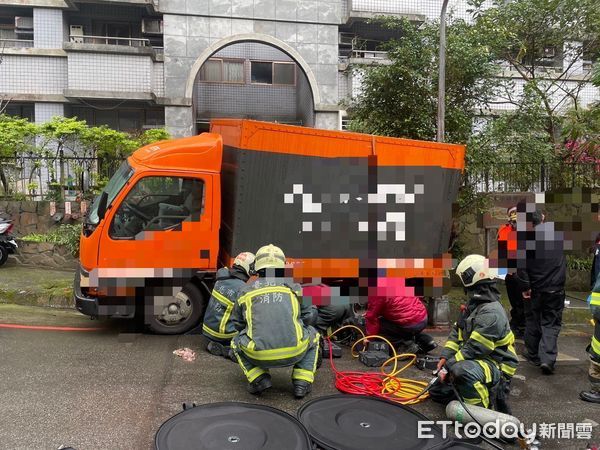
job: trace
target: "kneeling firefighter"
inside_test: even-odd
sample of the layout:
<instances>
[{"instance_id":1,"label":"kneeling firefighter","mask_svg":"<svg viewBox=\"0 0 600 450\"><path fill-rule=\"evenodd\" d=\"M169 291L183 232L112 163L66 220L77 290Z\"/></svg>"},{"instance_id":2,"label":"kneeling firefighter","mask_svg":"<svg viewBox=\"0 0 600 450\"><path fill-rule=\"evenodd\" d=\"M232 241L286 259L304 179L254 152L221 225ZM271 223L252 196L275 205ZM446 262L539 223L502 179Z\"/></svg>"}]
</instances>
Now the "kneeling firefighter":
<instances>
[{"instance_id":1,"label":"kneeling firefighter","mask_svg":"<svg viewBox=\"0 0 600 450\"><path fill-rule=\"evenodd\" d=\"M510 409L507 403L510 382L517 368L518 360L514 347L514 336L511 330L506 312L500 302L500 295L489 267L489 261L481 255L469 255L459 263L456 272L464 285L468 300L467 306L461 309L460 317L452 330L444 347L438 369L446 368L448 375L440 375L440 380L450 382L466 403L494 409L510 414ZM447 403L455 398L453 387L443 382L434 384L430 392L432 399L442 403Z\"/></svg>"},{"instance_id":2,"label":"kneeling firefighter","mask_svg":"<svg viewBox=\"0 0 600 450\"><path fill-rule=\"evenodd\" d=\"M304 323L314 319L314 311L312 307L302 304L300 286L291 287L285 283L283 271L285 264L285 255L281 249L273 245L260 247L256 254L255 267L259 279L241 289L233 310L232 319L238 332L232 340L232 349L249 383L248 390L251 394L259 394L272 386L269 368L293 366L292 377L295 398L302 398L310 392L319 358L319 335L313 327Z\"/></svg>"},{"instance_id":3,"label":"kneeling firefighter","mask_svg":"<svg viewBox=\"0 0 600 450\"><path fill-rule=\"evenodd\" d=\"M238 291L245 285L253 271L255 255L249 252L243 252L236 257L231 268L223 267L216 272L216 281L208 303L203 322L203 334L208 340L207 349L210 353L228 358L231 340L236 333L236 329L230 319Z\"/></svg>"}]
</instances>

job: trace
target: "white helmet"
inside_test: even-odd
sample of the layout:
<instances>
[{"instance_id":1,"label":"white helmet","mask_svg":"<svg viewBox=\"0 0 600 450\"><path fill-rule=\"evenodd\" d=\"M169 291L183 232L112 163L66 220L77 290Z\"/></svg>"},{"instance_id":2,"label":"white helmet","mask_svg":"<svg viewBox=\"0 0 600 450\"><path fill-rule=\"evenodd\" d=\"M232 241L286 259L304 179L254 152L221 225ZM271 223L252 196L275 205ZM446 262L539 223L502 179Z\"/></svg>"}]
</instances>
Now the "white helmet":
<instances>
[{"instance_id":1,"label":"white helmet","mask_svg":"<svg viewBox=\"0 0 600 450\"><path fill-rule=\"evenodd\" d=\"M249 276L252 271L252 265L255 260L255 255L250 252L243 252L238 254L233 263L234 266L238 266L244 269L244 270Z\"/></svg>"},{"instance_id":2,"label":"white helmet","mask_svg":"<svg viewBox=\"0 0 600 450\"><path fill-rule=\"evenodd\" d=\"M489 260L483 256L475 254L471 254L464 258L457 266L456 273L465 287L469 287L474 285L479 282L486 280L494 280L496 271L489 267Z\"/></svg>"},{"instance_id":3,"label":"white helmet","mask_svg":"<svg viewBox=\"0 0 600 450\"><path fill-rule=\"evenodd\" d=\"M258 271L265 268L285 268L285 255L281 249L273 244L269 244L260 248L257 252L256 257L255 270Z\"/></svg>"}]
</instances>

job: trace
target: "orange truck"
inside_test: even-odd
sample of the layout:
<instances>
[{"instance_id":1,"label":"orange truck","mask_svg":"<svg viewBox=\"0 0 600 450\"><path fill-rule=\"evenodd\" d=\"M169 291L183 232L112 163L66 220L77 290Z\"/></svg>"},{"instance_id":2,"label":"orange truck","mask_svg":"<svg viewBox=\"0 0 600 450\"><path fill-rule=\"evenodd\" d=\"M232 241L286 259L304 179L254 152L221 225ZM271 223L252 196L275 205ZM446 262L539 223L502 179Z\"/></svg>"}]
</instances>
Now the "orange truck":
<instances>
[{"instance_id":1,"label":"orange truck","mask_svg":"<svg viewBox=\"0 0 600 450\"><path fill-rule=\"evenodd\" d=\"M145 323L155 333L174 334L191 330L201 322L217 268L229 263L241 251L253 251L271 242L281 247L289 259L288 275L305 286L323 285L332 287L335 296L355 302L366 296L376 277L401 277L422 296L442 295L450 262L447 251L451 228L452 208L460 183L465 151L463 146L316 129L245 120L221 119L212 121L210 132L191 137L160 142L140 148L125 161L93 203L84 223L80 243L80 266L75 279L75 301L78 311L91 316L144 317Z\"/></svg>"}]
</instances>

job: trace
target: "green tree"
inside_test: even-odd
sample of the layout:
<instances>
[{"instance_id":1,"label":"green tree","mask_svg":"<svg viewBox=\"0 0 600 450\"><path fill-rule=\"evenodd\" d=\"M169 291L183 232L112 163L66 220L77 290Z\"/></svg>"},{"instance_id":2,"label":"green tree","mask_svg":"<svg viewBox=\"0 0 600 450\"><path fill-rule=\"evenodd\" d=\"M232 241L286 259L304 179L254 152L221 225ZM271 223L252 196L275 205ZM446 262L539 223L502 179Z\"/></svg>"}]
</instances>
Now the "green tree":
<instances>
[{"instance_id":1,"label":"green tree","mask_svg":"<svg viewBox=\"0 0 600 450\"><path fill-rule=\"evenodd\" d=\"M170 139L171 137L169 133L163 128L159 128L155 129L149 129L142 132L137 138L137 143L139 147L141 147L156 142Z\"/></svg>"},{"instance_id":2,"label":"green tree","mask_svg":"<svg viewBox=\"0 0 600 450\"><path fill-rule=\"evenodd\" d=\"M398 32L400 37L383 45L382 49L387 50L390 61L389 65L372 66L361 68L363 72L362 93L348 107L351 118L350 129L374 134L432 140L436 135L439 23L414 24L404 19L384 18L383 22L385 26ZM446 84L447 106L446 127L448 140L465 143L471 134L473 118L478 107L487 103L493 95L497 81L494 75L497 71L492 54L477 35L474 27L461 20L453 20L448 24L447 65Z\"/></svg>"},{"instance_id":3,"label":"green tree","mask_svg":"<svg viewBox=\"0 0 600 450\"><path fill-rule=\"evenodd\" d=\"M47 156L54 152L53 160L59 159L59 179L60 199L64 198L65 184L65 150L69 151L69 156L73 156L83 150L80 145L82 137L84 136L88 129L87 123L83 120L77 120L77 118L70 118L57 116L40 126L41 136L46 139L41 146Z\"/></svg>"},{"instance_id":4,"label":"green tree","mask_svg":"<svg viewBox=\"0 0 600 450\"><path fill-rule=\"evenodd\" d=\"M6 115L0 114L0 159L2 159L0 166L0 180L5 195L10 194L10 188L5 169L8 164L8 159L13 158L22 153L30 152L34 147L34 137L37 133L38 129L35 124L30 123L28 120Z\"/></svg>"},{"instance_id":5,"label":"green tree","mask_svg":"<svg viewBox=\"0 0 600 450\"><path fill-rule=\"evenodd\" d=\"M493 0L491 8L484 6L484 0L471 0L474 10L476 32L487 45L504 70L505 80L516 79L538 95L536 101L540 101L546 118L545 130L553 144L560 144L562 119L566 110L574 107L576 114L579 108L581 91L590 79L590 74L575 76L578 63L585 54L590 54L600 48L600 10L597 0L519 0L515 1ZM524 104L514 81L504 81L499 101L512 104L519 110Z\"/></svg>"}]
</instances>

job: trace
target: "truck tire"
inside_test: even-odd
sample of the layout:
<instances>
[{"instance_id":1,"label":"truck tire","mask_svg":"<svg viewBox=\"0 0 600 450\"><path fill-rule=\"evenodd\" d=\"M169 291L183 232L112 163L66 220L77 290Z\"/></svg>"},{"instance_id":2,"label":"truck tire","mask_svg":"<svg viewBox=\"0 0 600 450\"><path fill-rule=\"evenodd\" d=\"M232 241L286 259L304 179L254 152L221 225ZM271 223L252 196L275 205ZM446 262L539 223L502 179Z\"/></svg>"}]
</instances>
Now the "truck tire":
<instances>
[{"instance_id":1,"label":"truck tire","mask_svg":"<svg viewBox=\"0 0 600 450\"><path fill-rule=\"evenodd\" d=\"M4 265L8 259L8 253L7 249L0 245L0 266Z\"/></svg>"},{"instance_id":2,"label":"truck tire","mask_svg":"<svg viewBox=\"0 0 600 450\"><path fill-rule=\"evenodd\" d=\"M157 316L148 316L147 323L148 328L153 332L157 334L166 334L171 335L184 333L195 327L203 316L206 306L206 301L200 289L192 283L189 283L173 298L173 302L168 305L164 310L165 314ZM170 314L168 309L179 310L174 314ZM179 316L179 320L176 320Z\"/></svg>"}]
</instances>

